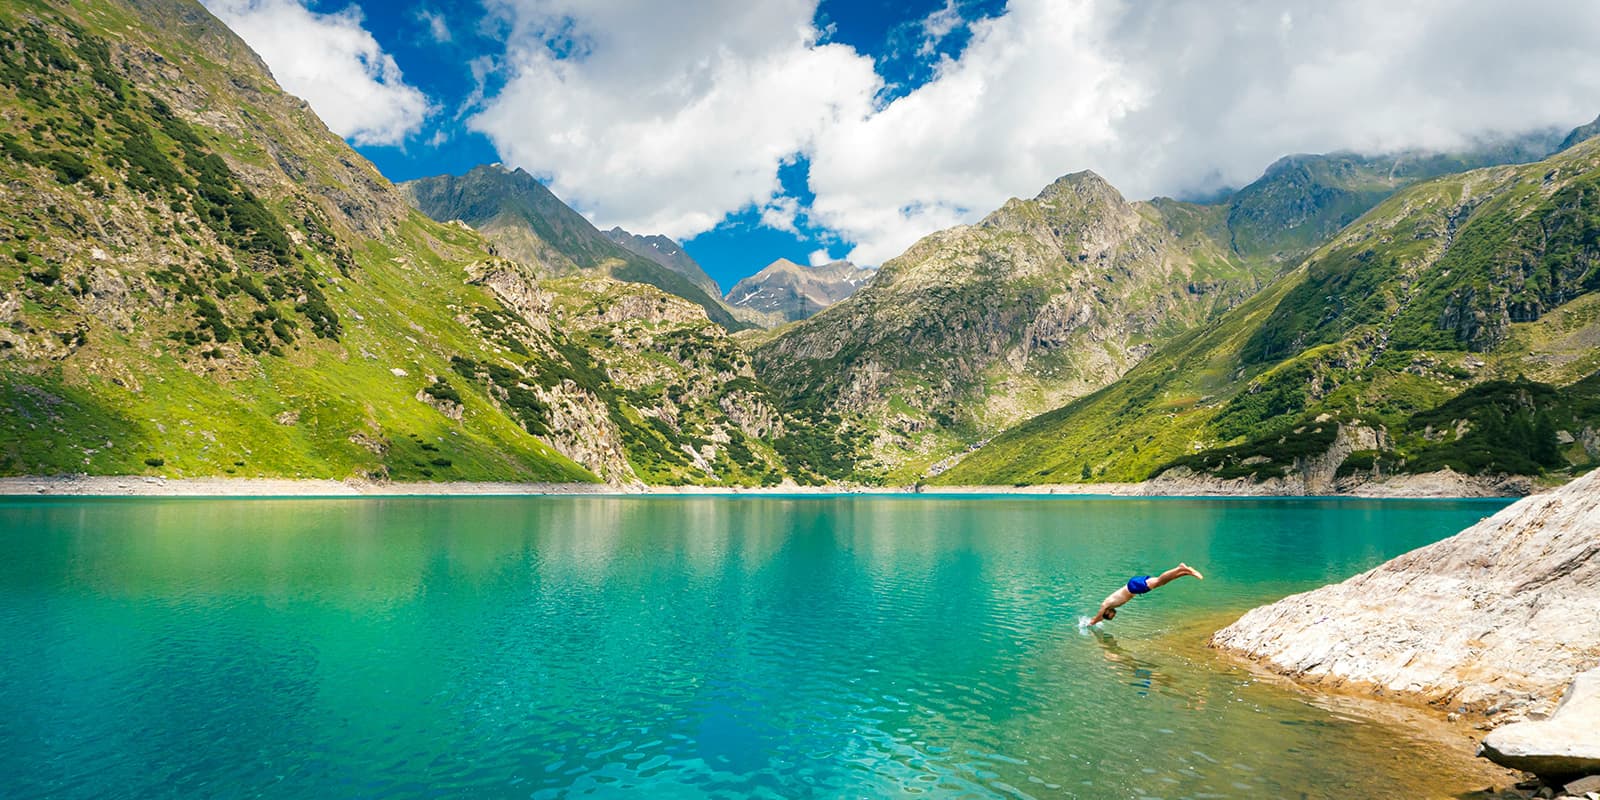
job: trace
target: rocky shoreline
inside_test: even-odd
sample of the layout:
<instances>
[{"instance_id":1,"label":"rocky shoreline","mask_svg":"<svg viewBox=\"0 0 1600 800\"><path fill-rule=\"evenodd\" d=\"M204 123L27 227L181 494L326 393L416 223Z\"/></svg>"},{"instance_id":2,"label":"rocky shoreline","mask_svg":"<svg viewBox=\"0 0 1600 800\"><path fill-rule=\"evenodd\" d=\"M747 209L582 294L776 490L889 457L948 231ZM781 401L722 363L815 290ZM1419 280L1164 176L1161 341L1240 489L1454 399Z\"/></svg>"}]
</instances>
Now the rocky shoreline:
<instances>
[{"instance_id":1,"label":"rocky shoreline","mask_svg":"<svg viewBox=\"0 0 1600 800\"><path fill-rule=\"evenodd\" d=\"M0 495L257 497L513 495L675 495L918 494L934 496L965 496L1001 494L1142 497L1270 497L1315 496L1376 498L1481 498L1518 497L1540 490L1525 478L1480 478L1447 471L1423 475L1401 476L1378 482L1354 482L1318 492L1290 481L1223 480L1194 476L1179 478L1162 477L1141 483L1091 483L1019 486L872 486L856 485L745 487L654 486L630 484L478 482L374 482L362 480L209 477L199 478L171 478L145 475L111 476L80 475L0 477Z\"/></svg>"},{"instance_id":2,"label":"rocky shoreline","mask_svg":"<svg viewBox=\"0 0 1600 800\"><path fill-rule=\"evenodd\" d=\"M1391 498L1515 498L1541 492L1544 488L1525 476L1469 476L1448 469L1426 474L1392 476L1381 479L1349 478L1326 484L1309 483L1297 477L1279 478L1258 481L1248 478L1224 479L1194 473L1186 469L1177 469L1140 483L1089 483L1012 486L923 486L917 491L927 494L965 494L998 493L1129 496L1134 497L1328 497Z\"/></svg>"},{"instance_id":3,"label":"rocky shoreline","mask_svg":"<svg viewBox=\"0 0 1600 800\"><path fill-rule=\"evenodd\" d=\"M1600 783L1575 781L1586 774L1600 773L1600 488L1600 472L1594 472L1550 493L1524 499L1457 535L1399 557L1351 579L1254 609L1214 635L1210 644L1315 689L1374 696L1424 706L1490 733L1481 754L1506 766L1535 772L1543 780L1482 797L1583 796L1600 790Z\"/></svg>"}]
</instances>

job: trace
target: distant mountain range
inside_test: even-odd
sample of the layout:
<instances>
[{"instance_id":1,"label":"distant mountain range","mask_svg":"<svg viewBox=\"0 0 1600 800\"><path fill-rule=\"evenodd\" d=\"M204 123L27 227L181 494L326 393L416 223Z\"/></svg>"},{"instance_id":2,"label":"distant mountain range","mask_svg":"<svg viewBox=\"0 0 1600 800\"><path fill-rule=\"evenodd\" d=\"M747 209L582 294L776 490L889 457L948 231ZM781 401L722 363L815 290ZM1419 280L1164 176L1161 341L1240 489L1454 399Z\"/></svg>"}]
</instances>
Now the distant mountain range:
<instances>
[{"instance_id":1,"label":"distant mountain range","mask_svg":"<svg viewBox=\"0 0 1600 800\"><path fill-rule=\"evenodd\" d=\"M970 224L931 234L873 273L843 262L811 268L780 260L732 287L727 296L671 238L598 230L526 172L494 166L394 186L279 86L248 46L192 0L87 0L81 3L0 5L0 358L0 474L236 475L401 480L500 480L729 485L849 482L1044 483L1110 480L1316 492L1446 468L1491 479L1565 475L1600 464L1600 118L1565 135L1548 131L1449 153L1291 155L1217 202L1129 201L1093 172L1075 172Z\"/></svg>"},{"instance_id":2,"label":"distant mountain range","mask_svg":"<svg viewBox=\"0 0 1600 800\"><path fill-rule=\"evenodd\" d=\"M1226 199L1230 245L1237 253L1249 257L1267 257L1282 261L1296 261L1397 190L1425 179L1487 166L1537 161L1592 134L1570 133L1563 142L1563 132L1553 129L1479 144L1459 152L1408 151L1375 156L1350 153L1287 156L1270 165L1261 177Z\"/></svg>"},{"instance_id":3,"label":"distant mountain range","mask_svg":"<svg viewBox=\"0 0 1600 800\"><path fill-rule=\"evenodd\" d=\"M818 266L805 266L780 258L756 273L738 282L724 298L729 305L752 313L752 318L767 320L766 327L807 318L852 295L876 273L875 269L858 267L847 261L836 261Z\"/></svg>"},{"instance_id":4,"label":"distant mountain range","mask_svg":"<svg viewBox=\"0 0 1600 800\"><path fill-rule=\"evenodd\" d=\"M662 235L639 236L618 227L614 227L603 234L610 240L636 254L652 260L686 277L695 285L713 296L720 297L723 293L718 285L684 249L681 244L669 237Z\"/></svg>"},{"instance_id":5,"label":"distant mountain range","mask_svg":"<svg viewBox=\"0 0 1600 800\"><path fill-rule=\"evenodd\" d=\"M716 283L677 241L663 235L637 235L617 226L602 233L527 172L495 165L478 167L461 176L438 176L410 181L399 186L416 208L437 221L461 220L490 238L499 253L526 263L551 277L595 271L618 279L650 284L702 306L710 319L733 331L755 326L771 327L809 316L854 292L873 273L842 261L812 269L781 259L738 283L723 299Z\"/></svg>"}]
</instances>

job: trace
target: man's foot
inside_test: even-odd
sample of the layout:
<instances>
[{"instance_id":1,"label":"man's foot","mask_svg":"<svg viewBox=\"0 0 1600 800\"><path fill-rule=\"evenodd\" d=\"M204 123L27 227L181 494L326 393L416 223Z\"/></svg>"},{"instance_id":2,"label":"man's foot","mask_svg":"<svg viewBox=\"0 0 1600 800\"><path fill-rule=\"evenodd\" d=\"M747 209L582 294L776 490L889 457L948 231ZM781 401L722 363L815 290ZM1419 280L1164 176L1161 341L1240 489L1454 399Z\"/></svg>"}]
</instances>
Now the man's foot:
<instances>
[{"instance_id":1,"label":"man's foot","mask_svg":"<svg viewBox=\"0 0 1600 800\"><path fill-rule=\"evenodd\" d=\"M1179 569L1183 571L1186 574L1202 580L1205 578L1201 573L1185 564L1180 562Z\"/></svg>"}]
</instances>

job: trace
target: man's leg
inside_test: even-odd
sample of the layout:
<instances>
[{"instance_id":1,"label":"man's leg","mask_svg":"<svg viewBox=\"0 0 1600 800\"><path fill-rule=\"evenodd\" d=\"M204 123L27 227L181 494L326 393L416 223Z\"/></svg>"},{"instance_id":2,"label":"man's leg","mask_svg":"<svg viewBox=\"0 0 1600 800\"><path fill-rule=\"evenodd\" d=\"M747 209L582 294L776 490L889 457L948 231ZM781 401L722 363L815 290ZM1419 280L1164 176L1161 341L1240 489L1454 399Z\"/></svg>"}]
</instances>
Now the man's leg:
<instances>
[{"instance_id":1,"label":"man's leg","mask_svg":"<svg viewBox=\"0 0 1600 800\"><path fill-rule=\"evenodd\" d=\"M1202 574L1182 563L1178 566L1148 580L1147 585L1152 589L1170 582L1177 578L1185 576L1193 576L1203 580Z\"/></svg>"}]
</instances>

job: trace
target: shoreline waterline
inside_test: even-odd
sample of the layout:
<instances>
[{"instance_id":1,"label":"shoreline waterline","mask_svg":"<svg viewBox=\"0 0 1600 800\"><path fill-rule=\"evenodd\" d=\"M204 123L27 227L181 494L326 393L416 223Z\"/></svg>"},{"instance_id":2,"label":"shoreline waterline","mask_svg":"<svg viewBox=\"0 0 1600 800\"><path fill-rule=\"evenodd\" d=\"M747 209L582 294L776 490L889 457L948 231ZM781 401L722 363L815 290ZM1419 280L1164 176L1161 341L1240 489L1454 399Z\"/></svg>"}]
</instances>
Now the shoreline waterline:
<instances>
[{"instance_id":1,"label":"shoreline waterline","mask_svg":"<svg viewBox=\"0 0 1600 800\"><path fill-rule=\"evenodd\" d=\"M476 481L383 483L328 479L269 478L169 478L131 474L127 476L37 476L0 478L0 496L306 498L480 496L708 497L729 496L895 496L975 499L990 496L1019 496L1079 498L1306 499L1385 499L1506 500L1519 495L1466 494L1418 489L1403 492L1383 491L1381 483L1374 491L1297 495L1270 491L1178 492L1150 483L1111 483L969 486L798 486L748 487L726 486L660 486L571 483L532 483Z\"/></svg>"},{"instance_id":2,"label":"shoreline waterline","mask_svg":"<svg viewBox=\"0 0 1600 800\"><path fill-rule=\"evenodd\" d=\"M1441 776L1452 785L1436 787L1440 797L1458 797L1491 788L1510 785L1521 779L1521 775L1477 756L1477 745L1484 731L1482 718L1460 715L1452 720L1448 709L1398 696L1376 696L1362 686L1315 685L1272 670L1237 653L1209 645L1210 638L1218 630L1238 620L1244 610L1219 612L1200 619L1194 619L1161 638L1167 646L1199 654L1217 671L1248 675L1250 680L1287 690L1312 705L1336 716L1353 717L1400 734L1435 761Z\"/></svg>"}]
</instances>

